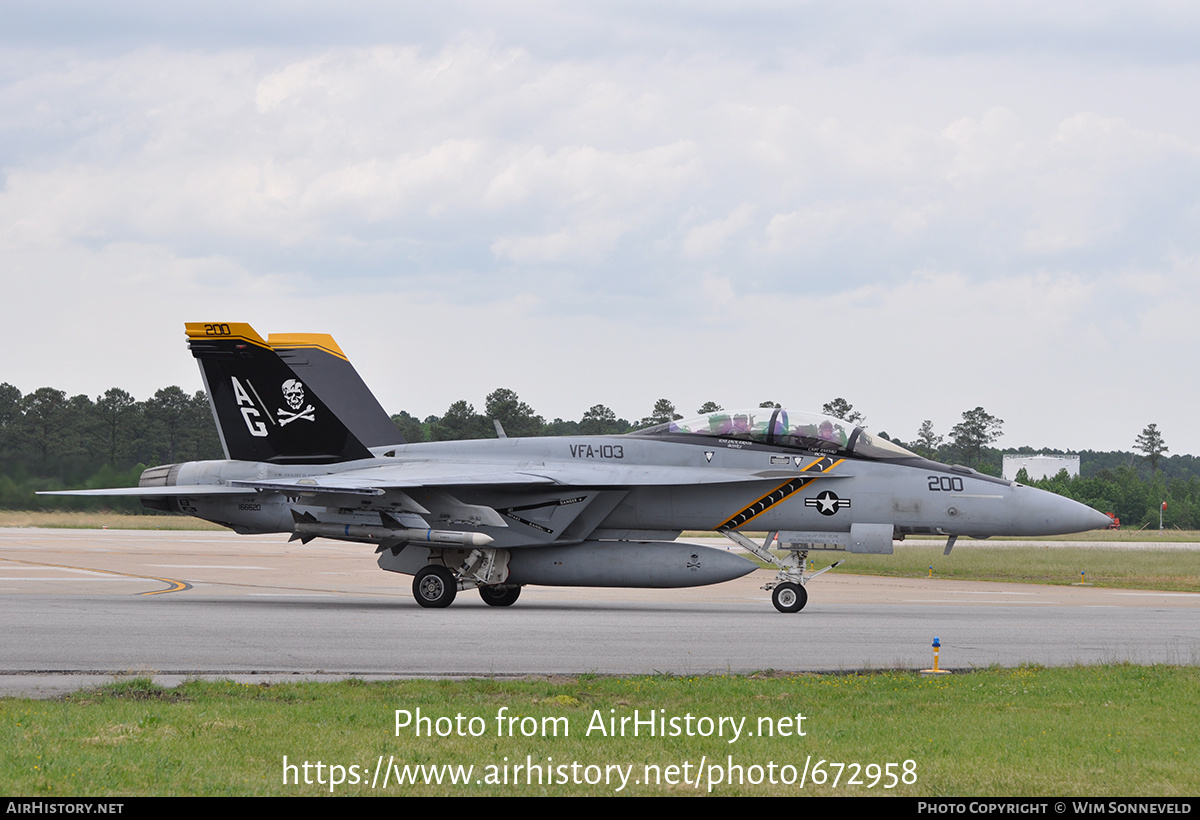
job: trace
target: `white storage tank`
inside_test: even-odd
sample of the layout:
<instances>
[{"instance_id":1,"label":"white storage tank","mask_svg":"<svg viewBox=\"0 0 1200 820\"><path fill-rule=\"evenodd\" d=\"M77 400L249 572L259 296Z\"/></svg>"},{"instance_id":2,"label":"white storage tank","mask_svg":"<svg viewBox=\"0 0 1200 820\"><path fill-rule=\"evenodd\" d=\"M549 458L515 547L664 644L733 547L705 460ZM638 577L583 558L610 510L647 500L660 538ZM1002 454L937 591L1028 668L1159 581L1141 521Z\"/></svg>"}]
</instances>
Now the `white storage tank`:
<instances>
[{"instance_id":1,"label":"white storage tank","mask_svg":"<svg viewBox=\"0 0 1200 820\"><path fill-rule=\"evenodd\" d=\"M1012 455L1003 455L1003 477L1008 480L1015 480L1019 470L1024 468L1030 480L1037 480L1043 478L1052 478L1061 470L1066 469L1069 476L1074 477L1079 475L1080 456L1076 455L1049 455L1040 454L1032 456Z\"/></svg>"}]
</instances>

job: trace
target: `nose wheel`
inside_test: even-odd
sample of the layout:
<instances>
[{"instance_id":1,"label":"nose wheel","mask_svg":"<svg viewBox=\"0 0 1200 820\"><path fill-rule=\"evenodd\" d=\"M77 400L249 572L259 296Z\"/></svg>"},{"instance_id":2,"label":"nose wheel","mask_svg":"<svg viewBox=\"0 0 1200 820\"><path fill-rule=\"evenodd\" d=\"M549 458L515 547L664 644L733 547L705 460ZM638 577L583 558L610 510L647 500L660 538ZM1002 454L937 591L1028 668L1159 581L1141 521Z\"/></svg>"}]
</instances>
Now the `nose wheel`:
<instances>
[{"instance_id":1,"label":"nose wheel","mask_svg":"<svg viewBox=\"0 0 1200 820\"><path fill-rule=\"evenodd\" d=\"M775 586L772 592L772 603L779 612L792 613L802 610L807 602L807 592L804 586L786 581Z\"/></svg>"},{"instance_id":2,"label":"nose wheel","mask_svg":"<svg viewBox=\"0 0 1200 820\"><path fill-rule=\"evenodd\" d=\"M816 572L808 573L804 569L808 554L807 546L789 541L788 555L781 559L769 549L779 533L770 532L761 546L742 534L732 530L720 530L726 537L764 561L777 567L779 571L773 580L764 585L762 589L772 591L772 602L777 610L784 613L798 612L805 607L808 597L805 584L840 565L844 561L838 561Z\"/></svg>"}]
</instances>

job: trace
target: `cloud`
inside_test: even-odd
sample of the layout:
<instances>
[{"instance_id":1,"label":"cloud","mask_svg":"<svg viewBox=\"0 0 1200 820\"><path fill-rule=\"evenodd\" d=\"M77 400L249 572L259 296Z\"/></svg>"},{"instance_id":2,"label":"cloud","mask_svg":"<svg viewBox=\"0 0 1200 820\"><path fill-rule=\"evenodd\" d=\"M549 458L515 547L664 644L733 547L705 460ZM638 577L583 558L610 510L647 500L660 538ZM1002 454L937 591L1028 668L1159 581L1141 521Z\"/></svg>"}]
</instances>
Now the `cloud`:
<instances>
[{"instance_id":1,"label":"cloud","mask_svg":"<svg viewBox=\"0 0 1200 820\"><path fill-rule=\"evenodd\" d=\"M901 431L931 417L946 429L963 406L982 404L1018 426L1055 405L1082 447L1149 412L1165 420L1197 402L1176 351L1192 349L1200 234L1200 114L1185 104L1200 79L1196 57L1173 46L1197 30L1196 12L1165 3L1136 14L1104 2L1079 15L1035 4L826 6L762 2L745 8L533 5L514 10L467 2L437 13L359 1L335 14L317 7L191 10L178 20L139 3L116 3L104 15L77 7L96 34L56 30L38 4L16 3L0 64L0 240L12 299L24 306L2 340L11 351L30 333L55 340L48 360L4 362L23 388L97 378L68 352L88 346L118 360L126 343L91 330L100 319L137 338L176 338L179 321L230 316L272 329L345 332L386 371L397 350L456 356L464 365L422 378L432 404L408 405L414 412L441 412L476 357L487 372L522 374L537 360L539 413L572 415L601 400L637 417L669 390L681 407L712 399L731 405L771 398L813 408L840 393ZM191 365L160 346L148 351L137 377L152 381ZM1149 401L1113 399L1114 384L1140 378L1164 388ZM582 361L596 377L579 388L564 384Z\"/></svg>"},{"instance_id":2,"label":"cloud","mask_svg":"<svg viewBox=\"0 0 1200 820\"><path fill-rule=\"evenodd\" d=\"M716 255L730 238L750 226L755 207L744 202L724 217L695 226L688 230L682 244L682 254L688 258L700 258Z\"/></svg>"}]
</instances>

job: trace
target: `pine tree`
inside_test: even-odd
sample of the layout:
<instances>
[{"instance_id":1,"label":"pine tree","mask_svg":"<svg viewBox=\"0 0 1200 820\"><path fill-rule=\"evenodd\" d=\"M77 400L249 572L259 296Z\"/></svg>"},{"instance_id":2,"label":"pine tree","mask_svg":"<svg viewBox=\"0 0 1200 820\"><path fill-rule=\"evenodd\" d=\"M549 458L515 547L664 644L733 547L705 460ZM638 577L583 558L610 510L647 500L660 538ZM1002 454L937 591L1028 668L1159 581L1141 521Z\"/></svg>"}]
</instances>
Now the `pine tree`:
<instances>
[{"instance_id":1,"label":"pine tree","mask_svg":"<svg viewBox=\"0 0 1200 820\"><path fill-rule=\"evenodd\" d=\"M1156 424L1149 424L1137 437L1133 448L1142 453L1144 458L1150 463L1152 471L1156 471L1158 467L1158 462L1161 456L1169 451Z\"/></svg>"}]
</instances>

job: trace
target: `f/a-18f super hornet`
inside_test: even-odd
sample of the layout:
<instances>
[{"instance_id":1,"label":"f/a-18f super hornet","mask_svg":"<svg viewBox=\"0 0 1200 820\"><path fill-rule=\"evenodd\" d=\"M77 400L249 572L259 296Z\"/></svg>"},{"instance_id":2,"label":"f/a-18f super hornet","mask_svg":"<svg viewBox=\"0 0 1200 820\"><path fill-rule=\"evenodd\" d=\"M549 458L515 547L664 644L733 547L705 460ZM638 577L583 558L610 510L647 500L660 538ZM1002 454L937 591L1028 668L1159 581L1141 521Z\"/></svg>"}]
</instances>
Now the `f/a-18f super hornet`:
<instances>
[{"instance_id":1,"label":"f/a-18f super hornet","mask_svg":"<svg viewBox=\"0 0 1200 820\"><path fill-rule=\"evenodd\" d=\"M756 564L736 553L674 541L684 529L721 533L778 570L766 588L780 612L797 612L807 603L806 583L837 564L809 573L805 565L811 550L891 554L894 540L910 535L946 537L946 554L959 536L1034 536L1077 532L1109 526L1109 517L1079 503L1044 491L922 458L845 420L776 408L716 412L614 436L507 438L497 423L498 439L407 444L330 336L309 334L273 336L264 341L248 324L188 323L188 346L199 363L227 459L157 466L145 470L136 489L77 491L73 494L139 496L147 507L197 516L243 533L286 533L305 542L318 537L375 545L381 569L413 575L413 594L422 607L448 607L459 590L477 588L487 605L511 606L524 585L666 588L704 585L731 580L756 570ZM762 544L743 534L746 529L768 533Z\"/></svg>"}]
</instances>

